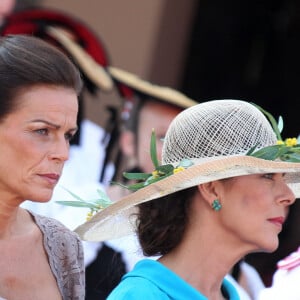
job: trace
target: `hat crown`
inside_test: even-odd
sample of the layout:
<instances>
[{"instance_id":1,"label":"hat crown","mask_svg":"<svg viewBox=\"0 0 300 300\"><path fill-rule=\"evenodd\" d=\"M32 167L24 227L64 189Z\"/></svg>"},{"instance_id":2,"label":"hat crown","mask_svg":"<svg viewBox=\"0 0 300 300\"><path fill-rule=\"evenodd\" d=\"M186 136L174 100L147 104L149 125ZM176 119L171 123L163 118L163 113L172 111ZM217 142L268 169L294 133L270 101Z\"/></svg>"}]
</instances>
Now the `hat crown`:
<instances>
[{"instance_id":1,"label":"hat crown","mask_svg":"<svg viewBox=\"0 0 300 300\"><path fill-rule=\"evenodd\" d=\"M208 159L214 157L240 155L245 155L253 146L257 149L276 144L277 140L276 136L269 122L262 112L253 105L245 101L226 99L224 100L214 100L198 104L187 109L177 115L170 125L165 137L162 153L162 160L163 164L176 163L184 159Z\"/></svg>"}]
</instances>

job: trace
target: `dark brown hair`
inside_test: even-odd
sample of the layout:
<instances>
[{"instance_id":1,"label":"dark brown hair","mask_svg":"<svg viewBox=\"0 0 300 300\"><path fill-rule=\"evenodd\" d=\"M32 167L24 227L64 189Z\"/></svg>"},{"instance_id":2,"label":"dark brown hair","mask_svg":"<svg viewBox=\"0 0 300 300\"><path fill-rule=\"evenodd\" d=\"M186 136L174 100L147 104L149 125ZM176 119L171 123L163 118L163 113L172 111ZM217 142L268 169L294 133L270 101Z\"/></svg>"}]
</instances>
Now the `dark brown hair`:
<instances>
[{"instance_id":1,"label":"dark brown hair","mask_svg":"<svg viewBox=\"0 0 300 300\"><path fill-rule=\"evenodd\" d=\"M25 35L10 35L0 38L0 120L2 120L6 115L14 110L17 104L15 100L19 94L26 88L38 85L47 85L60 86L73 89L79 95L82 88L82 81L78 70L67 56L59 50L53 46L36 37Z\"/></svg>"},{"instance_id":2,"label":"dark brown hair","mask_svg":"<svg viewBox=\"0 0 300 300\"><path fill-rule=\"evenodd\" d=\"M186 226L188 222L190 205L193 197L198 187L193 187L153 200L144 203L139 205L139 212L137 218L138 237L145 256L163 255L169 252L177 246L182 239Z\"/></svg>"}]
</instances>

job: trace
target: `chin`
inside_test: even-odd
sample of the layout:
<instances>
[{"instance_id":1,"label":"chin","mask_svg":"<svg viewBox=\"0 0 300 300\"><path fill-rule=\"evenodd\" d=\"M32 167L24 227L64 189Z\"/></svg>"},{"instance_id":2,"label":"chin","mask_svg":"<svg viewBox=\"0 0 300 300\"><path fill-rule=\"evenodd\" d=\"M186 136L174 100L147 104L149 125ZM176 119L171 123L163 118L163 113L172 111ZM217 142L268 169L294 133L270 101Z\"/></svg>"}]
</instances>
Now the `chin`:
<instances>
[{"instance_id":1,"label":"chin","mask_svg":"<svg viewBox=\"0 0 300 300\"><path fill-rule=\"evenodd\" d=\"M267 253L271 253L277 250L277 249L279 245L279 241L277 237L276 240L271 241L270 240L268 244L265 243L264 248L263 246L262 251Z\"/></svg>"},{"instance_id":2,"label":"chin","mask_svg":"<svg viewBox=\"0 0 300 300\"><path fill-rule=\"evenodd\" d=\"M53 193L53 191L46 191L48 192L43 192L32 195L31 198L27 198L29 199L33 202L37 202L46 203L50 201L52 197Z\"/></svg>"}]
</instances>

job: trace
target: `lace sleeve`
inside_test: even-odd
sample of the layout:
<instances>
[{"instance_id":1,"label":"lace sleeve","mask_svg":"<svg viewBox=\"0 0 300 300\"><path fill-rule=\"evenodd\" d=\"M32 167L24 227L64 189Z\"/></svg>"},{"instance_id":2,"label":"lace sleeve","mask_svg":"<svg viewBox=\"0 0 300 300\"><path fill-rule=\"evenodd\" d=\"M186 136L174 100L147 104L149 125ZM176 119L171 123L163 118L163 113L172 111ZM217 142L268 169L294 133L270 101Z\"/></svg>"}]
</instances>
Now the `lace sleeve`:
<instances>
[{"instance_id":1,"label":"lace sleeve","mask_svg":"<svg viewBox=\"0 0 300 300\"><path fill-rule=\"evenodd\" d=\"M63 300L84 300L85 294L85 273L83 249L82 244L77 234L67 228L57 220L35 214L31 212L34 217L37 224L43 233L44 235L44 246L49 258L49 263L53 273L55 276L63 298Z\"/></svg>"}]
</instances>

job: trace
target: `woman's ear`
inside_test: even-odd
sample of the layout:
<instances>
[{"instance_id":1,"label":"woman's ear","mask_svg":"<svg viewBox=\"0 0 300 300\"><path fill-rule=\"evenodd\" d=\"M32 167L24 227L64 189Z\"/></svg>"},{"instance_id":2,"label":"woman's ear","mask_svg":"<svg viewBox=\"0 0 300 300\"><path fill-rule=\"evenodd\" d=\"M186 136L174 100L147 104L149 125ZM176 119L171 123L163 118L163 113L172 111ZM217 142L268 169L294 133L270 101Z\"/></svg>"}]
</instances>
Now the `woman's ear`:
<instances>
[{"instance_id":1,"label":"woman's ear","mask_svg":"<svg viewBox=\"0 0 300 300\"><path fill-rule=\"evenodd\" d=\"M135 157L136 156L135 149L136 149L135 142L134 133L128 130L121 132L120 141L120 148L122 152L126 157L131 158Z\"/></svg>"},{"instance_id":2,"label":"woman's ear","mask_svg":"<svg viewBox=\"0 0 300 300\"><path fill-rule=\"evenodd\" d=\"M218 198L218 195L216 191L216 183L214 180L213 182L209 182L207 183L201 184L197 186L198 190L202 196L205 201L210 205L214 200Z\"/></svg>"}]
</instances>

